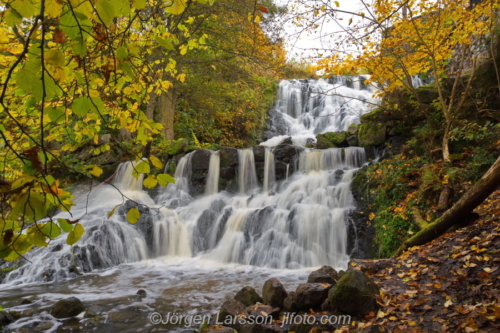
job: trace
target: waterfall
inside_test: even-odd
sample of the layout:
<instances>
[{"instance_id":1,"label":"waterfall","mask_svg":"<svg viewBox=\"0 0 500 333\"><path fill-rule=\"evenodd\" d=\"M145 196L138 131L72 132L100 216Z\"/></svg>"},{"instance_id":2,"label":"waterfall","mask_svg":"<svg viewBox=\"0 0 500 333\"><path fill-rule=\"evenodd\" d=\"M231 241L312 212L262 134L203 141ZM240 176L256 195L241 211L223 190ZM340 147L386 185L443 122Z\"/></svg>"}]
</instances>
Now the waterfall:
<instances>
[{"instance_id":1,"label":"waterfall","mask_svg":"<svg viewBox=\"0 0 500 333\"><path fill-rule=\"evenodd\" d=\"M209 170L206 174L192 163L194 152L168 162L176 163L175 182L162 189L152 198L142 189L143 175L136 178L131 174L136 163L120 164L112 185L102 185L76 198L71 214L62 211L55 218L79 218L86 231L81 240L74 246L65 245L66 234L52 241L48 248L38 248L25 255L29 262L7 276L6 282L14 284L72 278L82 273L109 268L121 264L162 257L196 258L203 262L262 266L280 269L295 269L325 265L344 270L350 257L347 251L347 216L355 207L350 187L355 171L366 163L365 150L359 147L335 148L323 150L291 148L295 153L295 157L285 160L271 147L279 144L284 138L277 137L261 144L267 147L254 155L254 149L239 149L231 158L232 172L237 174L232 193L219 190L219 183L223 184L222 170L227 167L220 152L212 152L209 161L202 160ZM277 116L272 120L284 123L295 145L303 146L318 133L346 130L349 125L359 123L359 116L371 109L371 95L375 88L365 85L366 76L350 77L335 76L329 79L281 81L274 110ZM133 206L141 211L141 217L135 226L127 223L126 214ZM191 193L195 180L206 187L198 197ZM287 179L277 180L277 167L281 167L281 178ZM107 216L117 206L115 215ZM262 173L257 174L256 163Z\"/></svg>"},{"instance_id":2,"label":"waterfall","mask_svg":"<svg viewBox=\"0 0 500 333\"><path fill-rule=\"evenodd\" d=\"M265 152L264 176L263 192L268 193L270 189L272 189L273 186L276 180L275 171L275 166L274 155L270 149L266 149Z\"/></svg>"},{"instance_id":3,"label":"waterfall","mask_svg":"<svg viewBox=\"0 0 500 333\"><path fill-rule=\"evenodd\" d=\"M210 195L218 193L218 188L220 168L220 155L218 151L211 153L209 165L209 170L206 183L205 194Z\"/></svg>"},{"instance_id":4,"label":"waterfall","mask_svg":"<svg viewBox=\"0 0 500 333\"><path fill-rule=\"evenodd\" d=\"M239 187L240 193L244 194L256 188L257 188L257 179L255 167L254 154L252 149L239 149L238 152L239 166L238 171Z\"/></svg>"}]
</instances>

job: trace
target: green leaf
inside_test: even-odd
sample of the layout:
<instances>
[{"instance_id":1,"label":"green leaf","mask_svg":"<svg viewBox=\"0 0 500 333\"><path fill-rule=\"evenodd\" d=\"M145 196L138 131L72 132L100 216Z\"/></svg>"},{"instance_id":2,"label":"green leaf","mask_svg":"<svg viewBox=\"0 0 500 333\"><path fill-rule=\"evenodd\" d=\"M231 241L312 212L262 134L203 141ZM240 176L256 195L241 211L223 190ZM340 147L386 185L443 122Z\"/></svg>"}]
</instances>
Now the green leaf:
<instances>
[{"instance_id":1,"label":"green leaf","mask_svg":"<svg viewBox=\"0 0 500 333\"><path fill-rule=\"evenodd\" d=\"M97 0L95 7L96 7L97 12L105 25L109 27L109 25L115 17L116 15L114 4L110 1L106 0Z\"/></svg>"},{"instance_id":2,"label":"green leaf","mask_svg":"<svg viewBox=\"0 0 500 333\"><path fill-rule=\"evenodd\" d=\"M72 47L74 54L80 56L80 57L84 57L86 55L87 51L87 47L86 43L84 39L80 37L78 37L73 40Z\"/></svg>"},{"instance_id":3,"label":"green leaf","mask_svg":"<svg viewBox=\"0 0 500 333\"><path fill-rule=\"evenodd\" d=\"M139 210L135 208L131 208L127 214L126 217L127 217L127 221L132 224L136 224L139 219L141 215L141 214Z\"/></svg>"},{"instance_id":4,"label":"green leaf","mask_svg":"<svg viewBox=\"0 0 500 333\"><path fill-rule=\"evenodd\" d=\"M150 189L154 187L158 184L158 181L154 175L148 175L148 177L144 180L143 185L148 188Z\"/></svg>"},{"instance_id":5,"label":"green leaf","mask_svg":"<svg viewBox=\"0 0 500 333\"><path fill-rule=\"evenodd\" d=\"M43 233L41 232L39 228L43 227L43 225L34 225L28 229L27 234L28 237L30 242L34 245L38 247L45 247L49 244L46 241L47 236Z\"/></svg>"},{"instance_id":6,"label":"green leaf","mask_svg":"<svg viewBox=\"0 0 500 333\"><path fill-rule=\"evenodd\" d=\"M64 66L64 62L65 58L63 54L59 49L55 48L49 50L45 52L45 58L46 62L50 64L55 66L60 67Z\"/></svg>"},{"instance_id":7,"label":"green leaf","mask_svg":"<svg viewBox=\"0 0 500 333\"><path fill-rule=\"evenodd\" d=\"M128 59L129 56L128 51L126 47L122 46L123 47L119 47L116 52L117 57L120 61L124 61L124 60Z\"/></svg>"},{"instance_id":8,"label":"green leaf","mask_svg":"<svg viewBox=\"0 0 500 333\"><path fill-rule=\"evenodd\" d=\"M187 7L186 2L186 0L173 0L173 1L172 5L166 8L165 11L168 13L175 14L173 15L178 15L184 12L185 8Z\"/></svg>"},{"instance_id":9,"label":"green leaf","mask_svg":"<svg viewBox=\"0 0 500 333\"><path fill-rule=\"evenodd\" d=\"M150 158L149 158L151 162L157 169L162 170L163 168L163 164L156 156L152 155L151 154Z\"/></svg>"},{"instance_id":10,"label":"green leaf","mask_svg":"<svg viewBox=\"0 0 500 333\"><path fill-rule=\"evenodd\" d=\"M136 177L136 178L138 177L140 173L150 174L150 166L148 161L143 161L139 163L134 167L134 174L138 175Z\"/></svg>"},{"instance_id":11,"label":"green leaf","mask_svg":"<svg viewBox=\"0 0 500 333\"><path fill-rule=\"evenodd\" d=\"M77 224L74 228L74 230L69 233L67 238L66 242L68 245L72 245L76 243L82 236L85 230L81 224Z\"/></svg>"},{"instance_id":12,"label":"green leaf","mask_svg":"<svg viewBox=\"0 0 500 333\"><path fill-rule=\"evenodd\" d=\"M74 225L70 224L67 219L59 219L57 220L59 224L59 225L64 232L70 232L74 229Z\"/></svg>"},{"instance_id":13,"label":"green leaf","mask_svg":"<svg viewBox=\"0 0 500 333\"><path fill-rule=\"evenodd\" d=\"M15 76L16 84L22 89L29 93L32 93L35 98L39 101L42 99L43 91L43 87L41 83L41 78L37 76L37 74L26 68L22 68L17 72Z\"/></svg>"},{"instance_id":14,"label":"green leaf","mask_svg":"<svg viewBox=\"0 0 500 333\"><path fill-rule=\"evenodd\" d=\"M134 7L138 10L142 9L146 7L146 0L133 0Z\"/></svg>"},{"instance_id":15,"label":"green leaf","mask_svg":"<svg viewBox=\"0 0 500 333\"><path fill-rule=\"evenodd\" d=\"M22 22L22 18L20 14L15 10L11 8L8 8L4 13L4 17L5 21L9 27L12 27L17 24L21 24Z\"/></svg>"},{"instance_id":16,"label":"green leaf","mask_svg":"<svg viewBox=\"0 0 500 333\"><path fill-rule=\"evenodd\" d=\"M89 112L90 112L91 107L91 103L87 96L82 96L77 98L73 101L73 103L72 108L74 113L79 116L84 116Z\"/></svg>"},{"instance_id":17,"label":"green leaf","mask_svg":"<svg viewBox=\"0 0 500 333\"><path fill-rule=\"evenodd\" d=\"M160 185L164 187L166 187L168 183L175 183L175 179L171 176L167 174L158 174L157 177L157 179Z\"/></svg>"},{"instance_id":18,"label":"green leaf","mask_svg":"<svg viewBox=\"0 0 500 333\"><path fill-rule=\"evenodd\" d=\"M175 48L172 43L171 40L165 39L159 37L155 37L155 39L158 43L159 45L168 50L175 50Z\"/></svg>"},{"instance_id":19,"label":"green leaf","mask_svg":"<svg viewBox=\"0 0 500 333\"><path fill-rule=\"evenodd\" d=\"M63 107L59 107L53 108L51 107L47 109L47 113L52 122L56 122L65 116L65 111Z\"/></svg>"},{"instance_id":20,"label":"green leaf","mask_svg":"<svg viewBox=\"0 0 500 333\"><path fill-rule=\"evenodd\" d=\"M41 229L41 230L45 235L51 239L53 239L61 235L61 228L56 224L53 222L47 222Z\"/></svg>"},{"instance_id":21,"label":"green leaf","mask_svg":"<svg viewBox=\"0 0 500 333\"><path fill-rule=\"evenodd\" d=\"M30 0L16 0L10 4L12 8L16 10L22 17L29 18L37 13L37 8L32 4Z\"/></svg>"}]
</instances>

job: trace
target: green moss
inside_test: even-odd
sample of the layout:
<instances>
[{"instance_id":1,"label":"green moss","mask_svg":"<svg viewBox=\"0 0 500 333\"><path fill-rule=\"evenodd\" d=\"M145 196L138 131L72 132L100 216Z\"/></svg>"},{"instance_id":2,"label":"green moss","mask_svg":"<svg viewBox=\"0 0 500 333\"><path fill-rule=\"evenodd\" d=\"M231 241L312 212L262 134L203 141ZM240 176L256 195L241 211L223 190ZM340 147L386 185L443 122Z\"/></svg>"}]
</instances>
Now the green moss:
<instances>
[{"instance_id":1,"label":"green moss","mask_svg":"<svg viewBox=\"0 0 500 333\"><path fill-rule=\"evenodd\" d=\"M369 146L376 146L381 145L385 143L387 127L386 123L362 123L359 128L358 141L359 145L364 147Z\"/></svg>"},{"instance_id":2,"label":"green moss","mask_svg":"<svg viewBox=\"0 0 500 333\"><path fill-rule=\"evenodd\" d=\"M330 133L325 133L324 136L337 147L341 146L348 136L348 133L346 132L328 132Z\"/></svg>"},{"instance_id":3,"label":"green moss","mask_svg":"<svg viewBox=\"0 0 500 333\"><path fill-rule=\"evenodd\" d=\"M335 148L336 146L335 144L326 138L324 134L319 134L317 137L317 141L316 148L318 149L322 149Z\"/></svg>"},{"instance_id":4,"label":"green moss","mask_svg":"<svg viewBox=\"0 0 500 333\"><path fill-rule=\"evenodd\" d=\"M176 141L172 141L166 148L167 153L172 156L176 155L185 151L185 147L189 145L189 143L187 139L179 139Z\"/></svg>"}]
</instances>

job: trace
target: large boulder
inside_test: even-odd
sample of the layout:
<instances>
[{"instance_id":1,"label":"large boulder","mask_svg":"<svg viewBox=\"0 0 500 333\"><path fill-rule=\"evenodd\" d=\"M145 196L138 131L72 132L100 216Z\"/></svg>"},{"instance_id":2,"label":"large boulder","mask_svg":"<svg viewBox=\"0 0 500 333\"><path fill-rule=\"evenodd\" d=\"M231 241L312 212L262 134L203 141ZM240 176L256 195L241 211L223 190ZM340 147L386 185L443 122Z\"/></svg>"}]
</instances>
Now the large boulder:
<instances>
[{"instance_id":1,"label":"large boulder","mask_svg":"<svg viewBox=\"0 0 500 333\"><path fill-rule=\"evenodd\" d=\"M234 299L238 301L247 306L253 305L254 304L258 302L262 304L263 300L257 293L254 288L253 288L249 286L242 288L234 297Z\"/></svg>"},{"instance_id":2,"label":"large boulder","mask_svg":"<svg viewBox=\"0 0 500 333\"><path fill-rule=\"evenodd\" d=\"M295 301L297 305L299 310L320 309L323 302L327 299L329 290L332 288L332 284L322 283L305 283L299 285L295 293Z\"/></svg>"},{"instance_id":3,"label":"large boulder","mask_svg":"<svg viewBox=\"0 0 500 333\"><path fill-rule=\"evenodd\" d=\"M274 155L277 160L283 161L286 163L288 163L293 160L294 157L304 150L302 147L299 147L287 144L279 144L273 151Z\"/></svg>"},{"instance_id":4,"label":"large boulder","mask_svg":"<svg viewBox=\"0 0 500 333\"><path fill-rule=\"evenodd\" d=\"M289 312L293 312L297 310L298 310L298 305L296 301L296 293L293 291L291 291L285 299L284 302L284 309Z\"/></svg>"},{"instance_id":5,"label":"large boulder","mask_svg":"<svg viewBox=\"0 0 500 333\"><path fill-rule=\"evenodd\" d=\"M379 108L365 114L360 117L360 121L363 125L364 123L377 122L386 122L396 120L400 120L401 116L393 113L388 110L385 110L381 108Z\"/></svg>"},{"instance_id":6,"label":"large boulder","mask_svg":"<svg viewBox=\"0 0 500 333\"><path fill-rule=\"evenodd\" d=\"M325 137L337 147L345 147L346 145L346 139L349 135L349 133L344 131L345 132L329 132L324 134Z\"/></svg>"},{"instance_id":7,"label":"large boulder","mask_svg":"<svg viewBox=\"0 0 500 333\"><path fill-rule=\"evenodd\" d=\"M238 150L234 148L223 146L222 145L219 149L220 159L220 166L223 167L237 166L239 162L238 154Z\"/></svg>"},{"instance_id":8,"label":"large boulder","mask_svg":"<svg viewBox=\"0 0 500 333\"><path fill-rule=\"evenodd\" d=\"M366 276L363 272L356 270L351 270L346 273L328 293L328 299L332 309L351 315L366 316L370 311L377 312L378 306L375 296L379 294L379 289L375 283Z\"/></svg>"},{"instance_id":9,"label":"large boulder","mask_svg":"<svg viewBox=\"0 0 500 333\"><path fill-rule=\"evenodd\" d=\"M332 285L336 284L339 279L338 273L337 273L335 269L330 266L324 265L319 269L315 271L311 272L311 273L308 278L307 282L310 283L325 283L332 284Z\"/></svg>"},{"instance_id":10,"label":"large boulder","mask_svg":"<svg viewBox=\"0 0 500 333\"><path fill-rule=\"evenodd\" d=\"M317 136L316 147L318 149L325 149L334 148L336 147L335 144L328 140L324 135L321 134Z\"/></svg>"},{"instance_id":11,"label":"large boulder","mask_svg":"<svg viewBox=\"0 0 500 333\"><path fill-rule=\"evenodd\" d=\"M386 139L387 124L383 123L375 123L367 122L369 123L364 123L359 126L358 140L358 144L363 147L370 146L376 146L384 144Z\"/></svg>"},{"instance_id":12,"label":"large boulder","mask_svg":"<svg viewBox=\"0 0 500 333\"><path fill-rule=\"evenodd\" d=\"M49 313L54 317L59 319L62 318L74 317L78 315L86 309L83 304L78 298L74 297L70 297L65 299L60 300L54 304Z\"/></svg>"},{"instance_id":13,"label":"large boulder","mask_svg":"<svg viewBox=\"0 0 500 333\"><path fill-rule=\"evenodd\" d=\"M284 301L287 296L287 292L281 283L275 278L271 278L265 282L262 292L263 298L264 303L271 306L276 307L283 308Z\"/></svg>"},{"instance_id":14,"label":"large boulder","mask_svg":"<svg viewBox=\"0 0 500 333\"><path fill-rule=\"evenodd\" d=\"M243 313L245 309L245 305L238 301L233 299L226 301L222 306L218 314L217 322L221 323L228 322L234 322L233 318L238 316Z\"/></svg>"},{"instance_id":15,"label":"large boulder","mask_svg":"<svg viewBox=\"0 0 500 333\"><path fill-rule=\"evenodd\" d=\"M209 150L203 149L199 149L201 150L196 150L193 154L191 161L192 170L194 171L201 170L205 171L209 169L209 165L212 152Z\"/></svg>"}]
</instances>

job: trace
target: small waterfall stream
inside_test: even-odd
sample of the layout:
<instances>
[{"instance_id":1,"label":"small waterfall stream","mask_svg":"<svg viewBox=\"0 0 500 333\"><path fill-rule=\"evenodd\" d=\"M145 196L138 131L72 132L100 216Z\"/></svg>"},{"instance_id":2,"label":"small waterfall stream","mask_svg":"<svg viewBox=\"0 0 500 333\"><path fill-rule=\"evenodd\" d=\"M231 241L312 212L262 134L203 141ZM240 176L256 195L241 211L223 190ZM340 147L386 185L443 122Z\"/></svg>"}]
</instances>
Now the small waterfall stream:
<instances>
[{"instance_id":1,"label":"small waterfall stream","mask_svg":"<svg viewBox=\"0 0 500 333\"><path fill-rule=\"evenodd\" d=\"M142 175L137 179L132 176L133 163L123 163L118 169L113 184L100 186L75 199L76 206L72 210L72 218L79 218L86 231L82 239L73 247L65 245L65 236L54 240L47 248L38 248L25 255L29 261L6 277L0 297L10 299L9 288L16 292L15 286L21 284L60 281L57 286L64 285L63 280L80 276L85 273L98 272L99 287L88 286L83 293L88 300L101 299L100 290L108 288L117 296L123 283L133 289L142 286L149 291L158 289L158 274L166 274L166 280L178 287L177 297L185 297L186 288L196 288L188 282L197 280L196 273L205 276L207 281L212 281L211 274L228 283L227 290L241 287L238 276L244 271L248 279L262 283L261 278L270 274L287 276L284 280L293 284L309 270L322 265L330 265L338 269L345 268L350 256L347 252L347 214L355 208L349 185L357 169L366 163L365 150L359 147L335 148L325 150L303 149L296 159L286 162L286 177L277 181L276 171L277 163L273 148L289 135L296 146L303 146L318 133L345 130L350 124L359 123L359 117L370 109L371 95L375 89L364 85L364 76L356 78L335 77L329 80L294 80L280 82L279 95L274 110L273 128L286 127L286 135L279 135L264 142L263 178L259 181L256 170L256 157L252 149L238 149L237 194L220 190L222 164L220 152L211 152L204 195L194 196L190 194L193 152L178 159L175 174L176 184L170 184L152 197L142 189ZM141 210L141 218L135 226L126 222L126 213L132 206ZM201 312L211 308L213 301L196 301ZM121 276L121 280L105 280L108 274ZM123 277L128 271L140 284ZM107 214L117 205L121 205L111 217ZM58 218L69 218L68 213L61 213ZM151 296L156 308L158 295ZM119 265L120 271L110 269ZM222 270L226 279L218 274ZM215 304L223 300L220 295ZM185 276L186 280L174 276Z\"/></svg>"}]
</instances>

